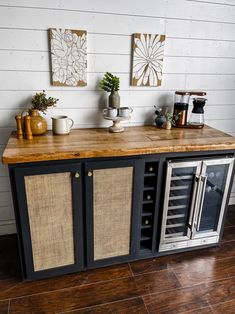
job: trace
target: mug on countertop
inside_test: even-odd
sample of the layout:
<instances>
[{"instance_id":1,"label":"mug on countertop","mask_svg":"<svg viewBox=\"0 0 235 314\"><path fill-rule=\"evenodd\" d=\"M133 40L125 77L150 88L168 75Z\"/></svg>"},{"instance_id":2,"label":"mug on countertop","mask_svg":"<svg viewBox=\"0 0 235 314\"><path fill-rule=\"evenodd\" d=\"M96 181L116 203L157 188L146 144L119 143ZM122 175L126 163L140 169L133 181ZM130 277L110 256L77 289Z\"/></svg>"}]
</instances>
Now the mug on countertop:
<instances>
[{"instance_id":1,"label":"mug on countertop","mask_svg":"<svg viewBox=\"0 0 235 314\"><path fill-rule=\"evenodd\" d=\"M70 131L74 124L74 121L66 116L60 115L59 116L55 116L51 118L52 120L52 128L53 134L62 135L66 135L70 133Z\"/></svg>"},{"instance_id":2,"label":"mug on countertop","mask_svg":"<svg viewBox=\"0 0 235 314\"><path fill-rule=\"evenodd\" d=\"M120 117L124 117L126 118L130 116L130 115L133 111L133 109L129 107L120 107L118 110L118 114Z\"/></svg>"},{"instance_id":3,"label":"mug on countertop","mask_svg":"<svg viewBox=\"0 0 235 314\"><path fill-rule=\"evenodd\" d=\"M118 108L109 107L104 109L103 110L103 114L107 117L108 117L112 118L117 117L118 112L117 109Z\"/></svg>"}]
</instances>

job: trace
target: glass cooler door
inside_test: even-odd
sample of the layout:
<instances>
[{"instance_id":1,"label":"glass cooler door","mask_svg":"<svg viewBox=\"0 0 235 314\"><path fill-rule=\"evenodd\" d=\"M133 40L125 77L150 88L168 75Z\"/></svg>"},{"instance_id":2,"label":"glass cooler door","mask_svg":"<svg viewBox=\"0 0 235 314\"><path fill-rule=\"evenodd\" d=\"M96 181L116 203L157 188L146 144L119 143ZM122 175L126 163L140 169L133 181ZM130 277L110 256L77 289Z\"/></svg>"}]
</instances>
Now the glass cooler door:
<instances>
[{"instance_id":1,"label":"glass cooler door","mask_svg":"<svg viewBox=\"0 0 235 314\"><path fill-rule=\"evenodd\" d=\"M192 219L192 209L193 209L196 197L197 186L201 168L201 161L187 161L185 162L168 162L166 184L163 214L161 236L161 243L172 243L178 241L190 239L192 226L189 224Z\"/></svg>"},{"instance_id":2,"label":"glass cooler door","mask_svg":"<svg viewBox=\"0 0 235 314\"><path fill-rule=\"evenodd\" d=\"M226 158L210 160L204 160L202 163L202 168L199 182L200 196L199 194L200 200L197 213L195 228L193 235L194 238L216 235L219 235L221 227L228 194L231 177L233 168L234 158Z\"/></svg>"}]
</instances>

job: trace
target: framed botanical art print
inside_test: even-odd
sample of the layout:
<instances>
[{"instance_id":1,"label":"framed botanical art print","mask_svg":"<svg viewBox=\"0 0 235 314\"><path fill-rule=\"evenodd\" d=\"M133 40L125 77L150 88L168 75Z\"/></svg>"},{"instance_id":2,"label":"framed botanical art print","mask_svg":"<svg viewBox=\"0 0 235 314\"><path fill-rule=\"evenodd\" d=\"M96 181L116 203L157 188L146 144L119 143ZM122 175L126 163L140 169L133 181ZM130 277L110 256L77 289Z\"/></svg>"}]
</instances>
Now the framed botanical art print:
<instances>
[{"instance_id":1,"label":"framed botanical art print","mask_svg":"<svg viewBox=\"0 0 235 314\"><path fill-rule=\"evenodd\" d=\"M165 35L151 34L147 34L135 33L133 35L132 58L132 63L131 86L160 86L162 81L162 72L164 51Z\"/></svg>"},{"instance_id":2,"label":"framed botanical art print","mask_svg":"<svg viewBox=\"0 0 235 314\"><path fill-rule=\"evenodd\" d=\"M52 79L52 85L57 86L86 86L87 84L87 32L83 30L56 29L49 29L49 35L51 50L51 57Z\"/></svg>"}]
</instances>

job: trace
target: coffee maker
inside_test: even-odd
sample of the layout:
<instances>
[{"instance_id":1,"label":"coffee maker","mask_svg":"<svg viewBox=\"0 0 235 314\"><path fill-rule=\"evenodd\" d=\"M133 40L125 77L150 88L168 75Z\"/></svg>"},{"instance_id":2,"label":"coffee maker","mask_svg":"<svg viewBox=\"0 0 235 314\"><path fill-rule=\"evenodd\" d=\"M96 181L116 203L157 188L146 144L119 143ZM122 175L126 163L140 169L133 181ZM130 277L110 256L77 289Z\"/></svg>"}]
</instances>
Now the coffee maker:
<instances>
[{"instance_id":1,"label":"coffee maker","mask_svg":"<svg viewBox=\"0 0 235 314\"><path fill-rule=\"evenodd\" d=\"M196 97L198 98L193 98L193 108L189 121L189 126L191 127L198 128L202 128L204 125L204 107L207 100L208 99L200 97L202 98Z\"/></svg>"},{"instance_id":2,"label":"coffee maker","mask_svg":"<svg viewBox=\"0 0 235 314\"><path fill-rule=\"evenodd\" d=\"M188 124L187 120L188 114L188 110L190 98L192 96L197 96L201 97L206 95L206 93L202 91L190 91L183 90L179 91L176 91L175 93L174 112L174 116L178 118L178 119L175 120L175 126L178 127L193 127L193 123L192 126Z\"/></svg>"}]
</instances>

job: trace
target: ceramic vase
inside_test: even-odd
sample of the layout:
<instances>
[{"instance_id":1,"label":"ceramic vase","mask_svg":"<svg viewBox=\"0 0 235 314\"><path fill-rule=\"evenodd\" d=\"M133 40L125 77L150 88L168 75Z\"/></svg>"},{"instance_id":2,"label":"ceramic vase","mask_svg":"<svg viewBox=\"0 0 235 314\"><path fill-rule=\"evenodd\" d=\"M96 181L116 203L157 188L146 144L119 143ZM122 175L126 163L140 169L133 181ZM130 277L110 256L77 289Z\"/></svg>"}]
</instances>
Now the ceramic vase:
<instances>
[{"instance_id":1,"label":"ceramic vase","mask_svg":"<svg viewBox=\"0 0 235 314\"><path fill-rule=\"evenodd\" d=\"M118 92L119 91L113 91L109 96L109 107L115 108L119 108L120 106L120 96Z\"/></svg>"},{"instance_id":2,"label":"ceramic vase","mask_svg":"<svg viewBox=\"0 0 235 314\"><path fill-rule=\"evenodd\" d=\"M41 135L45 133L46 133L47 129L47 122L45 118L40 115L38 110L34 109L29 109L29 111L28 112L31 118L30 122L31 128L33 135Z\"/></svg>"},{"instance_id":3,"label":"ceramic vase","mask_svg":"<svg viewBox=\"0 0 235 314\"><path fill-rule=\"evenodd\" d=\"M155 122L157 127L161 128L165 125L166 121L166 117L163 115L159 115L155 118Z\"/></svg>"}]
</instances>

